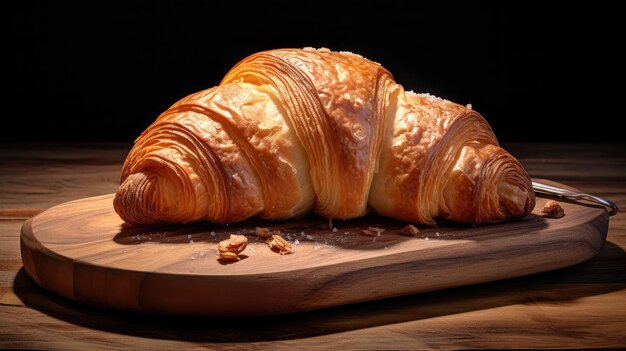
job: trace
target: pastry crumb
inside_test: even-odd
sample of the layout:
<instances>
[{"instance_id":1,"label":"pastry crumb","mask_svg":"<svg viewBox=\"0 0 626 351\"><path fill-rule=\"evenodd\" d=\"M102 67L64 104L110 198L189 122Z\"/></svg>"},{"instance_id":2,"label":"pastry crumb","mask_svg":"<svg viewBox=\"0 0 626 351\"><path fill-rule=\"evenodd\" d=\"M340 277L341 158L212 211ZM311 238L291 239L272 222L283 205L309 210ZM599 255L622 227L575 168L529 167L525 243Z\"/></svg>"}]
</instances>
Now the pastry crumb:
<instances>
[{"instance_id":1,"label":"pastry crumb","mask_svg":"<svg viewBox=\"0 0 626 351\"><path fill-rule=\"evenodd\" d=\"M272 235L279 235L281 234L279 230L270 230L269 228L265 227L256 227L255 230L255 234L258 236L266 239L272 237Z\"/></svg>"},{"instance_id":2,"label":"pastry crumb","mask_svg":"<svg viewBox=\"0 0 626 351\"><path fill-rule=\"evenodd\" d=\"M385 229L377 227L370 227L367 229L362 230L362 234L369 236L380 236L385 230Z\"/></svg>"},{"instance_id":3,"label":"pastry crumb","mask_svg":"<svg viewBox=\"0 0 626 351\"><path fill-rule=\"evenodd\" d=\"M418 235L420 231L419 230L416 226L410 224L401 229L401 234L406 235L416 236Z\"/></svg>"},{"instance_id":4,"label":"pastry crumb","mask_svg":"<svg viewBox=\"0 0 626 351\"><path fill-rule=\"evenodd\" d=\"M293 247L289 242L279 235L273 235L267 239L266 243L272 250L277 252L282 255L290 254L294 252Z\"/></svg>"},{"instance_id":5,"label":"pastry crumb","mask_svg":"<svg viewBox=\"0 0 626 351\"><path fill-rule=\"evenodd\" d=\"M237 235L231 234L229 239L219 242L218 247L218 255L217 259L223 261L239 261L240 259L239 254L247 247L248 240L245 236L241 235Z\"/></svg>"},{"instance_id":6,"label":"pastry crumb","mask_svg":"<svg viewBox=\"0 0 626 351\"><path fill-rule=\"evenodd\" d=\"M551 218L560 218L564 216L565 214L564 210L561 206L560 203L554 200L551 200L547 201L543 208L541 212L544 214L544 217Z\"/></svg>"}]
</instances>

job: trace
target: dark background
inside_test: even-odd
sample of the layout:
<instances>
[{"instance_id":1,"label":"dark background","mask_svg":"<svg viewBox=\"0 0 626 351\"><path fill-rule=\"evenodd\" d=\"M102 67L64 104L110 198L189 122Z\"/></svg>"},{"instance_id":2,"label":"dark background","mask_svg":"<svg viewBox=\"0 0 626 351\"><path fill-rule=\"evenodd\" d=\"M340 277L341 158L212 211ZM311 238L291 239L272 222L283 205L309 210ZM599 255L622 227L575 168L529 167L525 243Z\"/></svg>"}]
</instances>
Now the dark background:
<instances>
[{"instance_id":1,"label":"dark background","mask_svg":"<svg viewBox=\"0 0 626 351\"><path fill-rule=\"evenodd\" d=\"M5 84L9 91L3 98L3 140L11 141L131 141L166 108L184 95L216 85L232 65L252 53L273 48L314 46L356 52L383 64L407 90L431 93L462 104L470 103L488 119L501 141L623 141L621 129L615 125L622 116L623 55L617 52L625 45L623 13L607 4L590 2L583 6L567 4L548 8L540 3L518 2L514 3L381 1L374 5L367 3L275 1L237 2L131 2L113 5L104 1L99 7L89 3L25 2L4 11L5 23Z\"/></svg>"}]
</instances>

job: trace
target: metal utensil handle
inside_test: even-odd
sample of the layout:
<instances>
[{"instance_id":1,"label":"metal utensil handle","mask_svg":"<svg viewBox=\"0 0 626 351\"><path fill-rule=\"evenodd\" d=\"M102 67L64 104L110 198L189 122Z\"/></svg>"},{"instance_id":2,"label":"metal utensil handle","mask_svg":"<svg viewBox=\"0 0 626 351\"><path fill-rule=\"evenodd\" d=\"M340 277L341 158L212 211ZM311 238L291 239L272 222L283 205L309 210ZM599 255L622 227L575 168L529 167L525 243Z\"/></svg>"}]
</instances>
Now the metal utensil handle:
<instances>
[{"instance_id":1,"label":"metal utensil handle","mask_svg":"<svg viewBox=\"0 0 626 351\"><path fill-rule=\"evenodd\" d=\"M536 181L532 181L533 188L535 192L550 195L566 198L577 200L584 200L605 206L606 207L610 208L609 215L612 216L616 214L619 210L617 205L611 201L607 199L585 193L570 190L561 188Z\"/></svg>"}]
</instances>

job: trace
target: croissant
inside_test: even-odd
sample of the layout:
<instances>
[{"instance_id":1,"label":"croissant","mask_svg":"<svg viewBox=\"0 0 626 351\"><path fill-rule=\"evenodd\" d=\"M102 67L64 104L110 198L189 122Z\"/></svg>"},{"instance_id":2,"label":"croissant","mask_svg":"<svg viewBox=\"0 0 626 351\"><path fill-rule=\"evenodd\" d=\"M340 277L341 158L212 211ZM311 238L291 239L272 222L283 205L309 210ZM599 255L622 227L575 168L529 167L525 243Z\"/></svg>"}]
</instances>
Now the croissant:
<instances>
[{"instance_id":1,"label":"croissant","mask_svg":"<svg viewBox=\"0 0 626 351\"><path fill-rule=\"evenodd\" d=\"M251 55L233 67L218 86L190 95L175 103L138 137L123 166L120 186L114 199L114 208L123 220L131 224L182 223L204 220L219 223L237 222L255 216L267 219L282 219L302 216L312 210L329 219L349 219L365 215L369 211L413 223L432 224L438 219L477 224L500 221L526 215L534 208L535 197L529 177L519 162L499 145L493 131L483 117L471 109L434 96L405 91L381 65L352 53L307 48L272 50Z\"/></svg>"}]
</instances>

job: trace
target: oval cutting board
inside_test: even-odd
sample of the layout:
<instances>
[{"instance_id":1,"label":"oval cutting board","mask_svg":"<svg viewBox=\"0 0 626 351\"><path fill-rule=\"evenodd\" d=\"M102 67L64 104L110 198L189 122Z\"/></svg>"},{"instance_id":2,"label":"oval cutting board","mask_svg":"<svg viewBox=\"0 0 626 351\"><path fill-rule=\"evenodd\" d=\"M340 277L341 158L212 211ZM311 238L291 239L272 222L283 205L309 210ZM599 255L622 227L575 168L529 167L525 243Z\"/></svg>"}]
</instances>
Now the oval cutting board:
<instances>
[{"instance_id":1,"label":"oval cutting board","mask_svg":"<svg viewBox=\"0 0 626 351\"><path fill-rule=\"evenodd\" d=\"M113 194L83 199L58 205L27 221L23 226L21 236L22 259L27 273L43 288L76 301L118 309L173 314L208 315L239 315L287 313L496 280L547 271L575 264L593 257L603 245L608 227L608 216L605 209L562 202L566 215L558 220L539 216L539 210L547 200L539 197L534 213L526 218L499 224L474 227L450 224L421 228L417 237L400 235L403 222L372 216L344 222L335 221L336 232L328 231L328 221L317 217L281 222L248 222L227 226L206 223L152 227L135 227L124 224L112 209ZM216 260L218 242L228 237L229 233L247 235L249 244L239 262L224 265ZM270 250L261 238L254 235L256 225L279 229L294 241L295 253L282 256ZM372 237L360 233L372 225L386 230L380 236Z\"/></svg>"}]
</instances>

